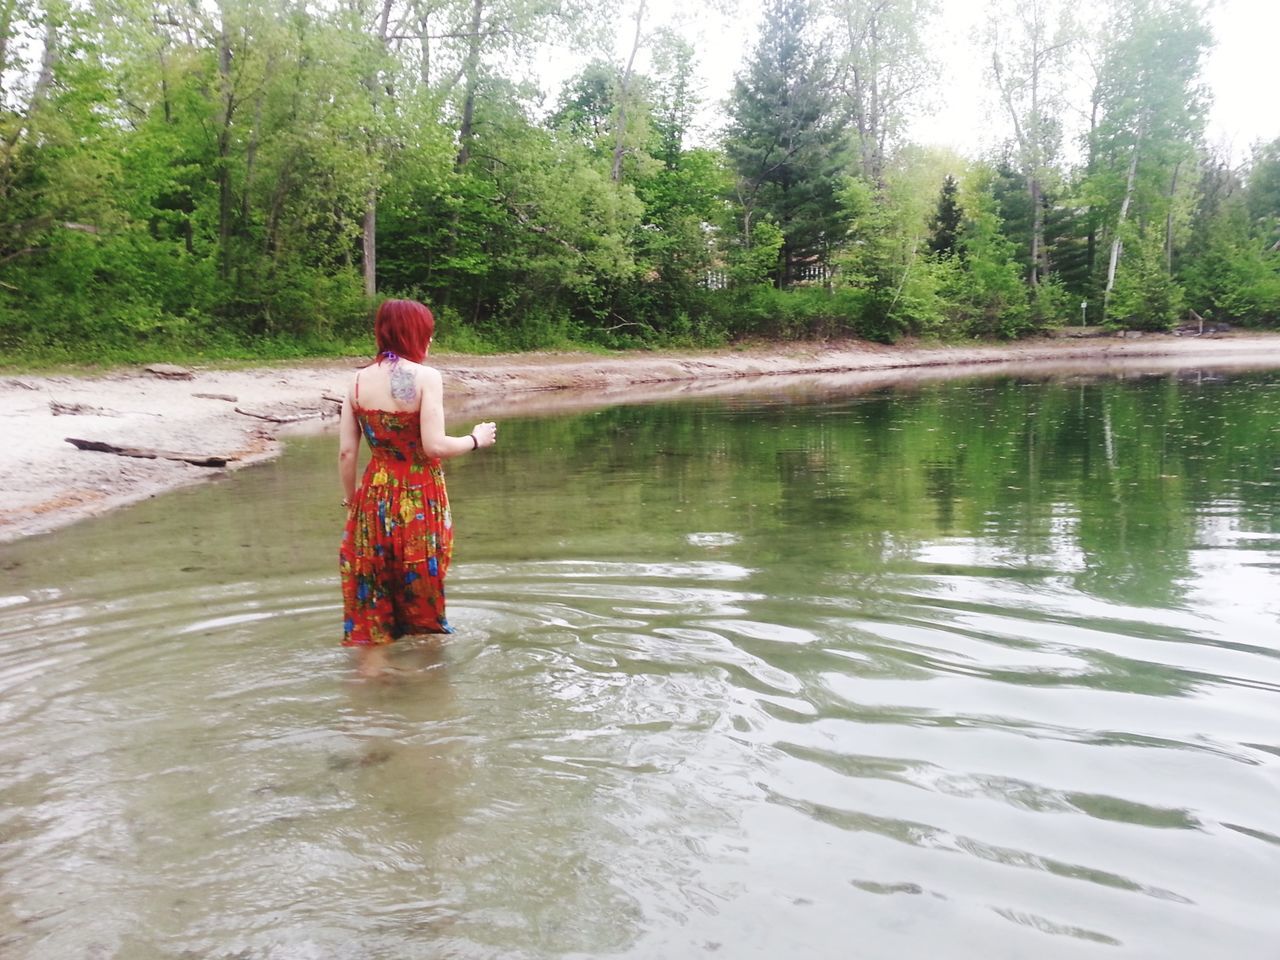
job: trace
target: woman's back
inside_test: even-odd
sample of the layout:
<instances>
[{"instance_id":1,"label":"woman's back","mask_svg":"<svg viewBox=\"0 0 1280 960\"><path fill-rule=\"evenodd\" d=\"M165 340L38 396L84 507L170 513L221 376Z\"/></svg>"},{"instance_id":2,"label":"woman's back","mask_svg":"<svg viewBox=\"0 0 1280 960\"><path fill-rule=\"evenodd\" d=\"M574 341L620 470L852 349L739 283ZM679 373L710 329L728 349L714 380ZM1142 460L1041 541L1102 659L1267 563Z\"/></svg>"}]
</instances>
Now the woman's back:
<instances>
[{"instance_id":1,"label":"woman's back","mask_svg":"<svg viewBox=\"0 0 1280 960\"><path fill-rule=\"evenodd\" d=\"M358 373L352 386L352 406L361 431L370 448L373 462L384 461L421 464L427 460L421 449L420 393L416 387L417 364L399 360L389 364L381 363L365 368Z\"/></svg>"},{"instance_id":2,"label":"woman's back","mask_svg":"<svg viewBox=\"0 0 1280 960\"><path fill-rule=\"evenodd\" d=\"M424 369L421 365L399 358L392 361L382 359L358 371L353 384L352 399L356 406L364 410L376 410L392 412L418 412L421 404L421 392L418 386L419 373Z\"/></svg>"}]
</instances>

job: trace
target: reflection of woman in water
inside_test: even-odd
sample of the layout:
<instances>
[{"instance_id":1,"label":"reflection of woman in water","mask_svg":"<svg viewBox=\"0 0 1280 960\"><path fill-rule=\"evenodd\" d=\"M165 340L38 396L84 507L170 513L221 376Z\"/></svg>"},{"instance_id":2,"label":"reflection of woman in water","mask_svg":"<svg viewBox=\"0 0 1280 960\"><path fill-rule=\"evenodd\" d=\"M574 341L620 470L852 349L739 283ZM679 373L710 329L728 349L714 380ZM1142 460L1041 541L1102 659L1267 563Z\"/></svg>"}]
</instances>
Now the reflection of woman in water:
<instances>
[{"instance_id":1,"label":"reflection of woman in water","mask_svg":"<svg viewBox=\"0 0 1280 960\"><path fill-rule=\"evenodd\" d=\"M495 444L497 428L493 422L478 423L467 437L452 437L445 434L441 375L423 364L434 332L434 319L426 306L410 300L388 300L379 307L375 323L377 358L357 373L343 403L340 425L339 474L348 513L339 555L344 611L344 645L360 649L360 673L375 676L386 666L385 646L405 635L452 633L445 615L444 581L452 551L452 526L441 460ZM356 484L358 442L363 433L372 455L358 488Z\"/></svg>"}]
</instances>

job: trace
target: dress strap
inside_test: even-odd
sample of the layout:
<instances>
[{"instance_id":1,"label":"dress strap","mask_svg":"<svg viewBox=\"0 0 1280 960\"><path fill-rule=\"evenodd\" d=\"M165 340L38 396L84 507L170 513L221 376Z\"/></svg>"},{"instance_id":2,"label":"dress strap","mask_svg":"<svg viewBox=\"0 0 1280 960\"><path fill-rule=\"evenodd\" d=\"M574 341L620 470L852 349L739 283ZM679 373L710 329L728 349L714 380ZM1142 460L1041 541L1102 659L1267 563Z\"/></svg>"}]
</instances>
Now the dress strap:
<instances>
[{"instance_id":1,"label":"dress strap","mask_svg":"<svg viewBox=\"0 0 1280 960\"><path fill-rule=\"evenodd\" d=\"M359 394L359 387L360 383L359 378L359 372L357 372L355 377L354 386L354 397L355 405L358 406Z\"/></svg>"}]
</instances>

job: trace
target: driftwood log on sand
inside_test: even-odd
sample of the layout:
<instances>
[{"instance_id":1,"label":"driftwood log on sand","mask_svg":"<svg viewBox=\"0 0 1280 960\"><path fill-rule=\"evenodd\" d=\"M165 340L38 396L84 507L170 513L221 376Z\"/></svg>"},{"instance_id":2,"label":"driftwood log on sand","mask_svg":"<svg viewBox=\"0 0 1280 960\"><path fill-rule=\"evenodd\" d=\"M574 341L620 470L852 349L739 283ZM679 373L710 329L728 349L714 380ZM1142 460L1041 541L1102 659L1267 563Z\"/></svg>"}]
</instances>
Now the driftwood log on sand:
<instances>
[{"instance_id":1,"label":"driftwood log on sand","mask_svg":"<svg viewBox=\"0 0 1280 960\"><path fill-rule=\"evenodd\" d=\"M314 419L323 419L324 411L319 408L311 408L300 410L294 408L257 410L235 406L235 412L249 417L280 424L291 423Z\"/></svg>"},{"instance_id":2,"label":"driftwood log on sand","mask_svg":"<svg viewBox=\"0 0 1280 960\"><path fill-rule=\"evenodd\" d=\"M100 407L77 403L66 403L51 399L49 403L51 413L55 416L74 415L92 415L116 417L121 415L117 412Z\"/></svg>"},{"instance_id":3,"label":"driftwood log on sand","mask_svg":"<svg viewBox=\"0 0 1280 960\"><path fill-rule=\"evenodd\" d=\"M316 419L327 419L336 415L343 400L327 391L322 394L319 402L285 402L253 407L247 405L234 407L235 412L250 417L279 424L286 424Z\"/></svg>"},{"instance_id":4,"label":"driftwood log on sand","mask_svg":"<svg viewBox=\"0 0 1280 960\"><path fill-rule=\"evenodd\" d=\"M221 400L233 403L239 401L236 395L221 393L194 392L190 395L197 398Z\"/></svg>"},{"instance_id":5,"label":"driftwood log on sand","mask_svg":"<svg viewBox=\"0 0 1280 960\"><path fill-rule=\"evenodd\" d=\"M145 448L125 447L100 441L68 437L64 440L82 450L96 451L115 454L120 456L144 459L162 459L186 462L196 466L209 467L224 467L238 457L194 454Z\"/></svg>"},{"instance_id":6,"label":"driftwood log on sand","mask_svg":"<svg viewBox=\"0 0 1280 960\"><path fill-rule=\"evenodd\" d=\"M144 372L157 378L173 380L195 380L195 372L189 368L170 364L156 363L145 367Z\"/></svg>"}]
</instances>

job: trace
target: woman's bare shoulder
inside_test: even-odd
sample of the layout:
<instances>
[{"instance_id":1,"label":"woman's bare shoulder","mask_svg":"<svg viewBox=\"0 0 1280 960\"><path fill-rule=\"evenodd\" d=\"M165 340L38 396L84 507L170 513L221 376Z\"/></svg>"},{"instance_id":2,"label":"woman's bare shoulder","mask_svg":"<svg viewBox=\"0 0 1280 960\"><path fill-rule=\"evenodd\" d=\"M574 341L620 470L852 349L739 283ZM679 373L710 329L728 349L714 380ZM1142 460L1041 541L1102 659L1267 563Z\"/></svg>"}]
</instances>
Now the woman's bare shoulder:
<instances>
[{"instance_id":1,"label":"woman's bare shoulder","mask_svg":"<svg viewBox=\"0 0 1280 960\"><path fill-rule=\"evenodd\" d=\"M356 372L348 379L346 393L346 398L353 402L357 400L358 396L358 387L363 381L361 375L364 371L363 369Z\"/></svg>"},{"instance_id":2,"label":"woman's bare shoulder","mask_svg":"<svg viewBox=\"0 0 1280 960\"><path fill-rule=\"evenodd\" d=\"M436 388L442 384L442 378L440 372L434 368L420 363L418 371L418 376L423 383Z\"/></svg>"}]
</instances>

